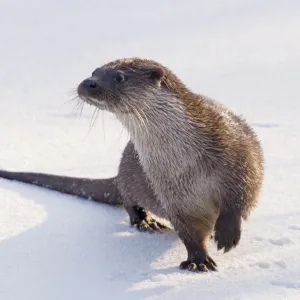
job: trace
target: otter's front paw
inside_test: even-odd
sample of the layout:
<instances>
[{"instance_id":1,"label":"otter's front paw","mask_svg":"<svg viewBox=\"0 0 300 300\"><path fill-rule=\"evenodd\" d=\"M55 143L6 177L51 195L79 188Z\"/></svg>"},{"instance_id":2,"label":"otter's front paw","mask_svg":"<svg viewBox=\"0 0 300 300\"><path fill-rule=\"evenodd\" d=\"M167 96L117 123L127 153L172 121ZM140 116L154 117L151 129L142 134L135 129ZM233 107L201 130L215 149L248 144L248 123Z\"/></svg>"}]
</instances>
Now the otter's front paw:
<instances>
[{"instance_id":1,"label":"otter's front paw","mask_svg":"<svg viewBox=\"0 0 300 300\"><path fill-rule=\"evenodd\" d=\"M184 261L180 264L180 268L186 270L193 272L200 272L217 271L217 265L211 257L207 255L203 256L204 255L197 255L197 252L196 255L192 258L189 260Z\"/></svg>"},{"instance_id":2,"label":"otter's front paw","mask_svg":"<svg viewBox=\"0 0 300 300\"><path fill-rule=\"evenodd\" d=\"M215 226L215 236L214 238L217 244L218 251L219 250L224 249L224 253L229 251L233 248L237 246L240 240L241 234L241 218L233 214L227 214L221 214L218 219Z\"/></svg>"}]
</instances>

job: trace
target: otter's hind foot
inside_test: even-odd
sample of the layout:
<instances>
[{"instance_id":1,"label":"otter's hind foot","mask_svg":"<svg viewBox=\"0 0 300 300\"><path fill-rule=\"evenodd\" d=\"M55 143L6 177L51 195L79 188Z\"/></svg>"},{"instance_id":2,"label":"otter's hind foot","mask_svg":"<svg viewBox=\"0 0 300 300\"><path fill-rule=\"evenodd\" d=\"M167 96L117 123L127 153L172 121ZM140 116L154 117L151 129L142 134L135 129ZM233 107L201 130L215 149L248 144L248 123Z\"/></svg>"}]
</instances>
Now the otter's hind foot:
<instances>
[{"instance_id":1,"label":"otter's hind foot","mask_svg":"<svg viewBox=\"0 0 300 300\"><path fill-rule=\"evenodd\" d=\"M135 226L136 224L137 229L142 232L148 232L152 233L155 231L159 231L157 232L163 233L163 231L168 229L169 228L157 221L153 218L152 218L151 214L142 207L138 206L134 206L130 212L131 213L129 213L131 226Z\"/></svg>"},{"instance_id":2,"label":"otter's hind foot","mask_svg":"<svg viewBox=\"0 0 300 300\"><path fill-rule=\"evenodd\" d=\"M137 229L140 231L144 232L148 231L148 232L152 233L155 231L159 231L157 232L163 233L164 230L168 228L167 227L151 218L151 220L145 219L147 220L143 220L137 224Z\"/></svg>"}]
</instances>

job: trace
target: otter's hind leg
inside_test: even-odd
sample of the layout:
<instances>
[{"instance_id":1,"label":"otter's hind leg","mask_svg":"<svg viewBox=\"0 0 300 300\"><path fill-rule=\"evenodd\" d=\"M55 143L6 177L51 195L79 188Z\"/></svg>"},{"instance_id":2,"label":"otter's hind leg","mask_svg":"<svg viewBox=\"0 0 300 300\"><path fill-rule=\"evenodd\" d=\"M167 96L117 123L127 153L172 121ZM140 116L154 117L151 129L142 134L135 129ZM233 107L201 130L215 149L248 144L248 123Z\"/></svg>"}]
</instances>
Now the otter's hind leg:
<instances>
[{"instance_id":1,"label":"otter's hind leg","mask_svg":"<svg viewBox=\"0 0 300 300\"><path fill-rule=\"evenodd\" d=\"M143 232L147 231L151 233L155 232L153 231L163 232L163 230L167 229L167 227L154 219L151 215L151 213L141 206L136 205L130 207L126 209L129 215L130 221L131 226L136 226L138 230Z\"/></svg>"},{"instance_id":2,"label":"otter's hind leg","mask_svg":"<svg viewBox=\"0 0 300 300\"><path fill-rule=\"evenodd\" d=\"M160 202L157 198L144 171L140 163L138 154L135 150L132 142L129 142L124 151L119 168L119 172L117 178L117 183L118 189L122 197L124 206L129 215L131 225L136 227L141 231L147 231L151 232L155 231L161 231L167 227L157 221L151 216L150 211L160 217L164 218L165 216L164 210Z\"/></svg>"}]
</instances>

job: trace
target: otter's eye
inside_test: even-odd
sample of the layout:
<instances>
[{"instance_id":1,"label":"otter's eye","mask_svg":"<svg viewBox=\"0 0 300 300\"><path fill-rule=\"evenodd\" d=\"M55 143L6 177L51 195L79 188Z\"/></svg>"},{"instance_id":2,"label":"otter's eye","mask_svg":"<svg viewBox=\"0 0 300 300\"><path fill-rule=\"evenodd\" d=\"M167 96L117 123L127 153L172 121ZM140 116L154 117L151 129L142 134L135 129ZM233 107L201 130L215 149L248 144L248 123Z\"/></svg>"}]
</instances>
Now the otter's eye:
<instances>
[{"instance_id":1,"label":"otter's eye","mask_svg":"<svg viewBox=\"0 0 300 300\"><path fill-rule=\"evenodd\" d=\"M121 83L125 81L125 78L123 74L119 73L115 75L115 79L117 83Z\"/></svg>"}]
</instances>

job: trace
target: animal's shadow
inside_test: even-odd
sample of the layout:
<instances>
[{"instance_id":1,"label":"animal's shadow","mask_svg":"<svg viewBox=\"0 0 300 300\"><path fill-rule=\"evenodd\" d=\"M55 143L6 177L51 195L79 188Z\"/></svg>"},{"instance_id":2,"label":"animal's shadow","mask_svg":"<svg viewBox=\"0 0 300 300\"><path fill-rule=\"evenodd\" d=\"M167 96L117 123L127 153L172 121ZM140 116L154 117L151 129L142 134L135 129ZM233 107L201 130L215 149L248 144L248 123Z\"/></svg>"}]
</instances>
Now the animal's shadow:
<instances>
[{"instance_id":1,"label":"animal's shadow","mask_svg":"<svg viewBox=\"0 0 300 300\"><path fill-rule=\"evenodd\" d=\"M23 299L115 299L126 295L133 299L140 299L151 294L150 289L137 291L131 290L135 284L145 280L150 279L158 273L179 272L177 264L166 270L156 270L150 266L155 261L175 243L178 243L178 238L172 230L164 234L158 234L140 233L134 228L129 227L127 216L123 209L95 203L80 198L64 195L27 184L17 183L1 180L0 183L1 187L19 194L22 198L43 206L47 214L47 218L42 224L10 238L0 242L0 262L1 266L0 277L0 299L18 299L21 294ZM155 293L162 293L170 287L160 287Z\"/></svg>"}]
</instances>

